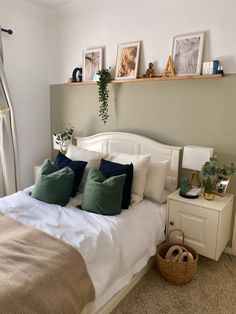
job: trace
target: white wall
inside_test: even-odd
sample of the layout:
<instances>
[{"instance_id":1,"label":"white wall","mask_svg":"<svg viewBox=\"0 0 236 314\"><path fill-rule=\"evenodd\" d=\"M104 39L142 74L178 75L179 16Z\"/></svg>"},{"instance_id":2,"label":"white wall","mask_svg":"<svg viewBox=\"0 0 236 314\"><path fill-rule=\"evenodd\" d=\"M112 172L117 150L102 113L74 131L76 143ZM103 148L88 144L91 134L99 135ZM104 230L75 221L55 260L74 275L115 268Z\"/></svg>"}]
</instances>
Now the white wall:
<instances>
[{"instance_id":1,"label":"white wall","mask_svg":"<svg viewBox=\"0 0 236 314\"><path fill-rule=\"evenodd\" d=\"M50 145L51 141L50 132L49 82L48 77L48 19L47 12L38 7L23 0L0 0L0 23L2 27L8 28L12 28L14 33L12 36L2 33L4 53L5 70L12 98L15 114L19 145L20 161L21 189L33 183L33 165L38 163L50 156Z\"/></svg>"},{"instance_id":2,"label":"white wall","mask_svg":"<svg viewBox=\"0 0 236 314\"><path fill-rule=\"evenodd\" d=\"M206 31L205 60L211 60L217 58L222 59L224 67L226 73L236 73L236 43L235 39L236 21L236 0L178 0L138 0L104 0L100 1L96 0L77 0L70 4L58 8L55 17L51 21L51 31L52 54L50 83L62 83L68 80L74 68L82 65L82 50L100 46L106 48L106 66L115 67L117 46L120 43L142 40L143 44L141 56L140 76L144 73L149 61L155 61L159 73L164 69L168 56L171 52L173 35L199 31Z\"/></svg>"},{"instance_id":3,"label":"white wall","mask_svg":"<svg viewBox=\"0 0 236 314\"><path fill-rule=\"evenodd\" d=\"M162 72L171 51L173 35L197 31L207 31L205 50L205 60L216 58L222 59L226 73L236 73L236 44L235 38L236 21L235 17L236 7L236 0L191 0L148 0L144 1L130 0L78 0L51 11L41 8L24 0L0 0L0 24L4 27L11 27L15 34L11 36L3 33L3 43L5 58L5 69L15 110L20 154L21 187L23 188L33 183L32 166L50 155L51 134L50 130L49 83L62 83L68 80L74 68L82 65L82 50L97 47L105 47L106 57L106 67L110 66L115 67L117 47L119 43L142 40L140 75L144 72L149 62L154 61L158 70L157 74Z\"/></svg>"}]
</instances>

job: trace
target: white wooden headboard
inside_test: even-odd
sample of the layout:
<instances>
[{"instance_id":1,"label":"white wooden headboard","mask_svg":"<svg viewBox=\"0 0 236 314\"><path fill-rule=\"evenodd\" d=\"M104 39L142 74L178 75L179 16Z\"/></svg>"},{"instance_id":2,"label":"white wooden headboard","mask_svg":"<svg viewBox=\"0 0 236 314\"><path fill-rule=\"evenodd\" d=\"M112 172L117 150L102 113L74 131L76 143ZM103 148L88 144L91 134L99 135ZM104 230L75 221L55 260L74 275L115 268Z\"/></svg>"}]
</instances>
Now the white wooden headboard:
<instances>
[{"instance_id":1,"label":"white wooden headboard","mask_svg":"<svg viewBox=\"0 0 236 314\"><path fill-rule=\"evenodd\" d=\"M83 148L101 152L108 154L114 152L126 153L133 154L152 154L151 160L156 161L170 160L170 170L168 175L176 177L178 180L179 166L179 158L181 147L177 147L166 145L143 136L138 135L130 133L118 132L107 132L93 135L88 137L76 137L77 141L77 145Z\"/></svg>"}]
</instances>

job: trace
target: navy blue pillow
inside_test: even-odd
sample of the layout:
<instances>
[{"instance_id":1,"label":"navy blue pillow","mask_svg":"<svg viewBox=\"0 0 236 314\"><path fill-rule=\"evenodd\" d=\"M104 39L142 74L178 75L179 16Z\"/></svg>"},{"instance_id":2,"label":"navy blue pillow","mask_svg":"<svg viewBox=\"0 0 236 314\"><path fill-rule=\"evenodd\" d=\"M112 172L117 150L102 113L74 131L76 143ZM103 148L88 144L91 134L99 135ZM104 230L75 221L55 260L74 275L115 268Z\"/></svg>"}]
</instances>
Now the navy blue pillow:
<instances>
[{"instance_id":1,"label":"navy blue pillow","mask_svg":"<svg viewBox=\"0 0 236 314\"><path fill-rule=\"evenodd\" d=\"M131 198L131 193L133 177L133 164L122 164L116 163L102 159L101 160L100 167L99 169L106 178L109 178L113 176L117 176L119 175L126 174L126 177L123 189L122 201L121 205L122 209L128 209L130 204Z\"/></svg>"},{"instance_id":2,"label":"navy blue pillow","mask_svg":"<svg viewBox=\"0 0 236 314\"><path fill-rule=\"evenodd\" d=\"M61 169L67 166L71 168L74 172L75 173L74 178L73 185L71 193L71 197L74 197L76 194L78 190L83 174L85 168L87 164L87 162L83 161L72 161L72 160L68 158L60 152L58 152L58 154L54 162L54 166L59 169Z\"/></svg>"}]
</instances>

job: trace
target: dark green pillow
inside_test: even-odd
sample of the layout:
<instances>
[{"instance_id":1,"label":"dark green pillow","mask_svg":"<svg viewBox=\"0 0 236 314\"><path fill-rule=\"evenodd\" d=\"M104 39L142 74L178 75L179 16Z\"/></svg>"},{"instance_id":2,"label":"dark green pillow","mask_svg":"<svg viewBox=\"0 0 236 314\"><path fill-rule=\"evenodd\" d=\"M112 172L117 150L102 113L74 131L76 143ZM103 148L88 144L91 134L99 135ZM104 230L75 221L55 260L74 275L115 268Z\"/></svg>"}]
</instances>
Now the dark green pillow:
<instances>
[{"instance_id":1,"label":"dark green pillow","mask_svg":"<svg viewBox=\"0 0 236 314\"><path fill-rule=\"evenodd\" d=\"M32 193L32 197L50 204L55 204L59 205L64 206L68 203L71 193L72 189L74 176L74 172L71 168L67 167L63 168L64 169L57 170L49 160L45 160L37 177L34 189Z\"/></svg>"},{"instance_id":2,"label":"dark green pillow","mask_svg":"<svg viewBox=\"0 0 236 314\"><path fill-rule=\"evenodd\" d=\"M84 191L83 201L81 205L81 208L86 211L93 212L98 214L107 215L115 215L120 214L121 210L121 205L123 188L126 176L125 174L111 177L107 179L98 169L92 168L89 173L87 179Z\"/></svg>"}]
</instances>

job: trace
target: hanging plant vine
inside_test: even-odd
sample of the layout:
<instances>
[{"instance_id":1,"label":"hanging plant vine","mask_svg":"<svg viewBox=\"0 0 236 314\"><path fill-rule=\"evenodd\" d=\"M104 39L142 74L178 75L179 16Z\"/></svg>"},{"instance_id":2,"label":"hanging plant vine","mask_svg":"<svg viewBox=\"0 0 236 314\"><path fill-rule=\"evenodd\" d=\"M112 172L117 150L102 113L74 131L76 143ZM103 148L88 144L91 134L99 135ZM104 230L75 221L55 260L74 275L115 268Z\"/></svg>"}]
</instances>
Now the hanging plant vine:
<instances>
[{"instance_id":1,"label":"hanging plant vine","mask_svg":"<svg viewBox=\"0 0 236 314\"><path fill-rule=\"evenodd\" d=\"M108 110L108 102L109 96L108 83L110 82L111 76L109 69L102 69L98 71L97 75L99 76L99 80L97 82L98 87L99 103L100 101L99 115L104 123L104 125L107 121L109 117Z\"/></svg>"}]
</instances>

